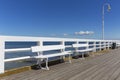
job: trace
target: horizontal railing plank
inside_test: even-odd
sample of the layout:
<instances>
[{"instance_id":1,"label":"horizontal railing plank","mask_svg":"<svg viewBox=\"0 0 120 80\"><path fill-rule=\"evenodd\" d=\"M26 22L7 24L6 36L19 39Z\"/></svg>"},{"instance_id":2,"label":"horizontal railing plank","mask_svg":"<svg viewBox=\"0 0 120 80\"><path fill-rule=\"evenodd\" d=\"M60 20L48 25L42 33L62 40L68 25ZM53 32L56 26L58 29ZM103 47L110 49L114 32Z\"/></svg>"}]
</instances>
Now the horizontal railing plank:
<instances>
[{"instance_id":1,"label":"horizontal railing plank","mask_svg":"<svg viewBox=\"0 0 120 80\"><path fill-rule=\"evenodd\" d=\"M17 52L26 51L30 51L32 49L30 48L16 48L12 49L5 49L5 52Z\"/></svg>"}]
</instances>

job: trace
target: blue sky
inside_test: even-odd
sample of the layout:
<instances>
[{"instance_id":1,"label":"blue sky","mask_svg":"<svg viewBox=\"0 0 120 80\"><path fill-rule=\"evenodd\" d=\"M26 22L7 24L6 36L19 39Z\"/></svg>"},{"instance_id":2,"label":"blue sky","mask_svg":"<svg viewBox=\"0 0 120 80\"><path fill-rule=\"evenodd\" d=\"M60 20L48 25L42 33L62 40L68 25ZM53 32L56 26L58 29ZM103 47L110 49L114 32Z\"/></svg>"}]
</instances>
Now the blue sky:
<instances>
[{"instance_id":1,"label":"blue sky","mask_svg":"<svg viewBox=\"0 0 120 80\"><path fill-rule=\"evenodd\" d=\"M111 4L111 11L109 12L107 12L107 7L105 7L105 39L120 39L120 21L120 9L119 11L120 5L119 6L120 0L75 0L0 0L0 35L10 35L17 36L15 35L22 36L50 36L53 34L54 34L58 37L63 37L63 34L69 34L67 37L89 38L95 38L100 39L102 36L102 6L104 2L107 2ZM80 31L93 31L94 33L93 35L75 36L74 33Z\"/></svg>"}]
</instances>

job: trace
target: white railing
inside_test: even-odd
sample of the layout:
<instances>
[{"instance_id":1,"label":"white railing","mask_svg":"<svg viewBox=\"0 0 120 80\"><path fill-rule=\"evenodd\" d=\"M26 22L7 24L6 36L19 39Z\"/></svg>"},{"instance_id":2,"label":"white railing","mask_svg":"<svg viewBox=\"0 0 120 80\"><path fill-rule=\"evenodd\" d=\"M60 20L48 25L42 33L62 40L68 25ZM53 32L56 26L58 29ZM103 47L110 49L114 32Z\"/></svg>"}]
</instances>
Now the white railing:
<instances>
[{"instance_id":1,"label":"white railing","mask_svg":"<svg viewBox=\"0 0 120 80\"><path fill-rule=\"evenodd\" d=\"M8 42L35 42L39 43L36 45L43 46L45 45L42 43L47 42L52 42L50 43L54 42L58 42L63 45L67 48L73 47L72 46L72 44L64 44L68 42L78 43L76 44L81 44L81 42L84 42L89 44L89 47L86 48L90 48L91 45L94 49L94 53L96 50L101 50L103 48L105 49L111 47L111 45L113 42L117 43L118 46L120 46L120 41L118 40L103 40L87 39L79 39L63 38L57 38L41 37L30 37L14 36L0 36L0 74L3 73L4 73L5 69L5 62L7 62L19 60L25 59L34 58L34 56L29 56L19 57L15 58L5 59L5 53L8 52L18 52L27 51L31 51L31 48L30 47L26 48L17 48L9 49L5 49L5 43Z\"/></svg>"}]
</instances>

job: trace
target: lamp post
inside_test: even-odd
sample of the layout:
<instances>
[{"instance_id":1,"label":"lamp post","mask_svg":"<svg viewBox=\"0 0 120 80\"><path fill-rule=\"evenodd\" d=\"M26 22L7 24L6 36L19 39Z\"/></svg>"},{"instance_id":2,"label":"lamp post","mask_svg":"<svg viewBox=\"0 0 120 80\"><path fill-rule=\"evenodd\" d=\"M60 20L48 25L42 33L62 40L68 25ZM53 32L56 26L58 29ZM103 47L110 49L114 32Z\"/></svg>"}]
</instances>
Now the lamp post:
<instances>
[{"instance_id":1,"label":"lamp post","mask_svg":"<svg viewBox=\"0 0 120 80\"><path fill-rule=\"evenodd\" d=\"M107 6L108 12L109 12L111 8L109 3L105 3L104 5L103 3L102 14L102 38L104 41L104 7Z\"/></svg>"}]
</instances>

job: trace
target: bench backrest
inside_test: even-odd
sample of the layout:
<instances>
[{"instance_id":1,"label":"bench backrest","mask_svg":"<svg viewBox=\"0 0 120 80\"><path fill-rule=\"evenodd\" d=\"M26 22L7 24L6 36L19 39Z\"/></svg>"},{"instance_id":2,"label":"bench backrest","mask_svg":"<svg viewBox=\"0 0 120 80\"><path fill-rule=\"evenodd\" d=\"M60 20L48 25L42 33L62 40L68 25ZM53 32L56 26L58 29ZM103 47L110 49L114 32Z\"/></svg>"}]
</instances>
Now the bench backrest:
<instances>
[{"instance_id":1,"label":"bench backrest","mask_svg":"<svg viewBox=\"0 0 120 80\"><path fill-rule=\"evenodd\" d=\"M63 45L51 45L49 46L35 46L31 47L32 52L38 52L45 51L56 50L60 50L65 49L65 46Z\"/></svg>"},{"instance_id":2,"label":"bench backrest","mask_svg":"<svg viewBox=\"0 0 120 80\"><path fill-rule=\"evenodd\" d=\"M88 47L90 45L86 44L74 44L72 45L74 48L81 47Z\"/></svg>"}]
</instances>

